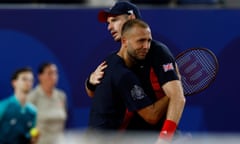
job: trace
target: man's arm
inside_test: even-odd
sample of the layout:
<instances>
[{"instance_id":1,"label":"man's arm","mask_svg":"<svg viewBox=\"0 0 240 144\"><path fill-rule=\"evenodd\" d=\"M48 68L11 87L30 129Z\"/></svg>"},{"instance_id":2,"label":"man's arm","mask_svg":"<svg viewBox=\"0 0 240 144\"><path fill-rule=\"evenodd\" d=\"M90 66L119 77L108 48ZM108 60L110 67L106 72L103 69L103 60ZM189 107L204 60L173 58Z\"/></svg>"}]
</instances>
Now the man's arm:
<instances>
[{"instance_id":1,"label":"man's arm","mask_svg":"<svg viewBox=\"0 0 240 144\"><path fill-rule=\"evenodd\" d=\"M168 108L169 98L170 97L165 96L163 97L151 105L148 106L137 111L140 116L147 122L150 124L156 124L164 115L164 113L165 115Z\"/></svg>"},{"instance_id":2,"label":"man's arm","mask_svg":"<svg viewBox=\"0 0 240 144\"><path fill-rule=\"evenodd\" d=\"M0 101L0 122L3 117L8 104L8 101L6 100L2 100L4 101Z\"/></svg>"},{"instance_id":3,"label":"man's arm","mask_svg":"<svg viewBox=\"0 0 240 144\"><path fill-rule=\"evenodd\" d=\"M175 130L181 118L185 104L185 96L184 98L181 82L180 80L175 80L173 81L167 82L167 83L163 85L163 89L166 95L162 98L157 101L153 104L139 110L138 113L145 121L151 124L156 124L166 111L167 113L167 117L160 134L160 138L157 142L157 144L168 143L169 139L170 141L175 132Z\"/></svg>"},{"instance_id":4,"label":"man's arm","mask_svg":"<svg viewBox=\"0 0 240 144\"><path fill-rule=\"evenodd\" d=\"M165 93L169 98L169 104L167 114L167 119L173 121L177 124L178 124L182 115L184 109L185 103L185 98L183 93L183 89L180 80L176 80L168 82L167 83L163 85L163 89Z\"/></svg>"},{"instance_id":5,"label":"man's arm","mask_svg":"<svg viewBox=\"0 0 240 144\"><path fill-rule=\"evenodd\" d=\"M179 123L185 104L185 98L183 95L183 93L181 83L179 80L175 80L165 84L163 87L164 92L167 95L155 102L155 103L144 108L139 110L138 113L145 121L151 124L156 124L165 113L167 110L167 118L165 119L173 121L177 124Z\"/></svg>"},{"instance_id":6,"label":"man's arm","mask_svg":"<svg viewBox=\"0 0 240 144\"><path fill-rule=\"evenodd\" d=\"M162 86L165 93L169 98L169 104L167 112L167 117L160 132L159 138L156 144L161 144L163 141L170 142L175 133L175 131L182 115L184 109L185 103L185 98L183 93L183 89L180 80L175 80L168 82Z\"/></svg>"}]
</instances>

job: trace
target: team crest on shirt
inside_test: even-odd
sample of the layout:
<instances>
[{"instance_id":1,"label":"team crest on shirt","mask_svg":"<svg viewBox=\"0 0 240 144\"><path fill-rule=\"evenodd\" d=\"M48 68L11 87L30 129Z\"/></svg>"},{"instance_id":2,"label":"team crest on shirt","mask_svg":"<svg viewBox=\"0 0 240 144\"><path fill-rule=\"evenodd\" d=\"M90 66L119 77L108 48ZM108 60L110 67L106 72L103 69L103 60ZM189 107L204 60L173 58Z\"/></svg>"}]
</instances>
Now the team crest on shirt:
<instances>
[{"instance_id":1,"label":"team crest on shirt","mask_svg":"<svg viewBox=\"0 0 240 144\"><path fill-rule=\"evenodd\" d=\"M131 89L131 95L134 101L135 100L139 100L143 99L146 95L141 87L137 85L133 85L135 86Z\"/></svg>"}]
</instances>

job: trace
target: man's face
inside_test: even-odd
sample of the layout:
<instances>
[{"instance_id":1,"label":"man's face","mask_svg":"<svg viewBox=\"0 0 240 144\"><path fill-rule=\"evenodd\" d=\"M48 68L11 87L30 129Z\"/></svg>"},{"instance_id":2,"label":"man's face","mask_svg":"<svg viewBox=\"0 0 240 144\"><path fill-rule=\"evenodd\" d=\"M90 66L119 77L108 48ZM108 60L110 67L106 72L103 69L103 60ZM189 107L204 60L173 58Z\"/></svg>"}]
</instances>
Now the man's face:
<instances>
[{"instance_id":1,"label":"man's face","mask_svg":"<svg viewBox=\"0 0 240 144\"><path fill-rule=\"evenodd\" d=\"M113 16L109 16L107 19L108 26L108 30L109 30L112 36L115 41L120 41L121 37L121 30L123 25L128 19L128 15L122 14L124 15Z\"/></svg>"},{"instance_id":2,"label":"man's face","mask_svg":"<svg viewBox=\"0 0 240 144\"><path fill-rule=\"evenodd\" d=\"M152 39L151 32L149 28L144 28L137 26L135 26L135 27L131 29L125 38L126 45L127 49L127 54L132 58L137 60L141 60L145 59L146 56L150 48L151 41Z\"/></svg>"},{"instance_id":3,"label":"man's face","mask_svg":"<svg viewBox=\"0 0 240 144\"><path fill-rule=\"evenodd\" d=\"M41 84L51 88L55 87L56 84L58 80L58 71L56 65L52 64L52 65L47 66L44 70L42 74L39 75L39 80Z\"/></svg>"},{"instance_id":4,"label":"man's face","mask_svg":"<svg viewBox=\"0 0 240 144\"><path fill-rule=\"evenodd\" d=\"M16 80L13 80L13 85L14 89L16 89L23 92L23 93L27 93L26 94L32 89L34 77L32 73L33 72L23 72L19 74Z\"/></svg>"}]
</instances>

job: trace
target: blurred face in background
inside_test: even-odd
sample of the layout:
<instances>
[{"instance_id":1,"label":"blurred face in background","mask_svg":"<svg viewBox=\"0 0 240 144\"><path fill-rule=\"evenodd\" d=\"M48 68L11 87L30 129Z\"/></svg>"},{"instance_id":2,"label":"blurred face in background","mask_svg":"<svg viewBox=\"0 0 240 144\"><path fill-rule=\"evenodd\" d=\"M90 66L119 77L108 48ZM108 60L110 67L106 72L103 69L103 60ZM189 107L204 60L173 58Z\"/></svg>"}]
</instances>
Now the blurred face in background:
<instances>
[{"instance_id":1,"label":"blurred face in background","mask_svg":"<svg viewBox=\"0 0 240 144\"><path fill-rule=\"evenodd\" d=\"M115 41L120 41L121 37L121 30L123 25L129 18L129 16L124 14L123 15L111 16L110 15L107 19L108 29L112 36Z\"/></svg>"},{"instance_id":2,"label":"blurred face in background","mask_svg":"<svg viewBox=\"0 0 240 144\"><path fill-rule=\"evenodd\" d=\"M39 80L40 84L45 86L46 87L50 88L54 88L56 85L58 81L58 72L57 68L55 64L51 64L49 65L44 68L42 73L40 74L39 75Z\"/></svg>"},{"instance_id":3,"label":"blurred face in background","mask_svg":"<svg viewBox=\"0 0 240 144\"><path fill-rule=\"evenodd\" d=\"M26 94L32 89L33 85L33 83L34 77L32 72L22 72L21 74L20 72L16 79L12 81L13 86L15 91L17 91L22 92Z\"/></svg>"}]
</instances>

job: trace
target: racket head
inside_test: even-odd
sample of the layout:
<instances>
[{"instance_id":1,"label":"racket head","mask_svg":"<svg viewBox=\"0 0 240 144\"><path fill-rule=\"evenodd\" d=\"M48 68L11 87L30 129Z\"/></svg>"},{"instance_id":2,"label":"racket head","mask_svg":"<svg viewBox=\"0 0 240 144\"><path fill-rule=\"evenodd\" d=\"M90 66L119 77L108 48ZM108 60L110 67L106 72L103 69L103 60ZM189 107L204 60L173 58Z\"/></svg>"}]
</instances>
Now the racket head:
<instances>
[{"instance_id":1,"label":"racket head","mask_svg":"<svg viewBox=\"0 0 240 144\"><path fill-rule=\"evenodd\" d=\"M219 66L217 58L214 53L210 50L206 48L191 48L185 51L184 51L177 55L176 60L181 77L182 84L185 97L186 96L188 96L196 94L201 92L207 88L216 78L217 73L219 68Z\"/></svg>"}]
</instances>

